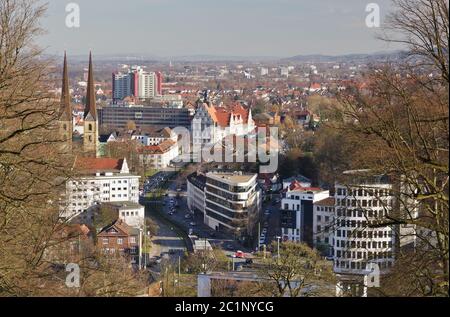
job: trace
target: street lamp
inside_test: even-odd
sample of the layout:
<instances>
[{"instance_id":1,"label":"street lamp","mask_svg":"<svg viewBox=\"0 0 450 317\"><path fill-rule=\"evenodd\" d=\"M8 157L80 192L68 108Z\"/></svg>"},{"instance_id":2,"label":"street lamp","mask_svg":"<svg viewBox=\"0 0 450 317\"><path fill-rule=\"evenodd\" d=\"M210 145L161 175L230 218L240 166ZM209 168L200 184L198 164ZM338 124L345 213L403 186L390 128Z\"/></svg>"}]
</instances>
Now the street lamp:
<instances>
[{"instance_id":1,"label":"street lamp","mask_svg":"<svg viewBox=\"0 0 450 317\"><path fill-rule=\"evenodd\" d=\"M280 242L281 236L276 236L277 242L277 261L279 265L280 253Z\"/></svg>"}]
</instances>

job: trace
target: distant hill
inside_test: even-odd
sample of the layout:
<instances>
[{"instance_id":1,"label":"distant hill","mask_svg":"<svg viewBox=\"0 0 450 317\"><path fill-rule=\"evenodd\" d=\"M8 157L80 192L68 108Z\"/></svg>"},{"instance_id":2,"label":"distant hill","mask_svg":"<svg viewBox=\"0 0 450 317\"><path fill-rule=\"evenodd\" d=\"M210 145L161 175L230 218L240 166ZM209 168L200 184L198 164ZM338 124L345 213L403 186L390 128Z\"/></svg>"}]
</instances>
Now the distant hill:
<instances>
[{"instance_id":1,"label":"distant hill","mask_svg":"<svg viewBox=\"0 0 450 317\"><path fill-rule=\"evenodd\" d=\"M231 56L209 55L162 56L147 54L96 54L94 52L94 59L98 62L120 62L134 63L145 62L167 62L171 61L176 62L257 62L294 63L326 63L357 62L394 61L403 58L406 52L402 51L394 51L390 52L381 52L370 54L351 54L334 56L317 54L311 55L300 55L284 58L269 56ZM81 55L69 55L70 62L85 62L88 58L88 53ZM49 55L43 55L40 57L44 59L51 58L60 59L62 56Z\"/></svg>"},{"instance_id":2,"label":"distant hill","mask_svg":"<svg viewBox=\"0 0 450 317\"><path fill-rule=\"evenodd\" d=\"M393 61L403 58L406 52L402 51L394 51L390 52L379 52L371 54L351 54L334 56L328 55L299 55L287 58L281 59L281 61L288 62L296 62L300 63L315 62L319 62L324 63L329 62L333 62L337 63L342 62L357 62L380 61L384 61L388 60Z\"/></svg>"}]
</instances>

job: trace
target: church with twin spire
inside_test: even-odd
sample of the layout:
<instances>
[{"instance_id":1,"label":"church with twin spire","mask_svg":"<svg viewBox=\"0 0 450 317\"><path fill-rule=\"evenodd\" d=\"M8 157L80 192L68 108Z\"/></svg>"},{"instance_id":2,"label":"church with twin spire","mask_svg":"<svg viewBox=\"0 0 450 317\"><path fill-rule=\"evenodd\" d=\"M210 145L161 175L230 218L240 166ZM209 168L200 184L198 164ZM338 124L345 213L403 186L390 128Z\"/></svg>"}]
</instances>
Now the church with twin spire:
<instances>
[{"instance_id":1,"label":"church with twin spire","mask_svg":"<svg viewBox=\"0 0 450 317\"><path fill-rule=\"evenodd\" d=\"M62 84L61 99L59 115L59 130L64 142L64 149L68 152L79 154L90 157L97 157L99 142L99 132L96 104L96 96L94 80L92 57L92 53L90 53L89 60L88 81L87 86L85 110L83 116L83 136L80 143L80 141L75 141L73 134L73 121L71 101L69 86L67 56L65 52L64 56L63 75Z\"/></svg>"}]
</instances>

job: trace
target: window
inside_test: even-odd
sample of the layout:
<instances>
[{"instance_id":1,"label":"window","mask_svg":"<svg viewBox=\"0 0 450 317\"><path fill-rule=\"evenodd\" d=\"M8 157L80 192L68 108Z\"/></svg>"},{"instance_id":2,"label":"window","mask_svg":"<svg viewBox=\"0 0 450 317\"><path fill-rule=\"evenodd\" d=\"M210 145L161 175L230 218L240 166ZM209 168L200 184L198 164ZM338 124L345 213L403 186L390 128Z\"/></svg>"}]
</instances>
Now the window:
<instances>
[{"instance_id":1,"label":"window","mask_svg":"<svg viewBox=\"0 0 450 317\"><path fill-rule=\"evenodd\" d=\"M109 239L107 238L103 238L103 244L108 244L109 243Z\"/></svg>"},{"instance_id":2,"label":"window","mask_svg":"<svg viewBox=\"0 0 450 317\"><path fill-rule=\"evenodd\" d=\"M136 237L132 236L131 238L130 236L130 243L136 243Z\"/></svg>"},{"instance_id":3,"label":"window","mask_svg":"<svg viewBox=\"0 0 450 317\"><path fill-rule=\"evenodd\" d=\"M123 239L122 238L118 238L117 240L117 244L121 245L122 243L123 245Z\"/></svg>"}]
</instances>

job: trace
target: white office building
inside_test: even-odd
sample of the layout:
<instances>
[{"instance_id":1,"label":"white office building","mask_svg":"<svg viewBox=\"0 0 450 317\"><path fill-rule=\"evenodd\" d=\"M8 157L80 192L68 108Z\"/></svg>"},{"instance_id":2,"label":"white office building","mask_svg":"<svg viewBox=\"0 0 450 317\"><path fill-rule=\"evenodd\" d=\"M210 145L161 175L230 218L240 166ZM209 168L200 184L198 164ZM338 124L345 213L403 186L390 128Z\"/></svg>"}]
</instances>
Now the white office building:
<instances>
[{"instance_id":1,"label":"white office building","mask_svg":"<svg viewBox=\"0 0 450 317\"><path fill-rule=\"evenodd\" d=\"M346 185L335 183L335 209L334 252L334 272L338 274L337 295L342 294L346 291L353 290L353 295L362 296L367 296L367 288L363 285L364 276L376 266L380 274L384 274L394 264L396 248L396 236L395 229L390 226L380 227L370 226L385 218L391 211L394 204L394 198L392 194L392 186L387 176L375 176L368 174L368 170L348 171L343 174L348 180Z\"/></svg>"},{"instance_id":2,"label":"white office building","mask_svg":"<svg viewBox=\"0 0 450 317\"><path fill-rule=\"evenodd\" d=\"M329 191L314 187L304 187L297 181L293 181L290 186L285 189L285 192L281 202L281 231L283 240L286 241L304 242L313 247L313 204L318 201L322 200L329 197Z\"/></svg>"},{"instance_id":3,"label":"white office building","mask_svg":"<svg viewBox=\"0 0 450 317\"><path fill-rule=\"evenodd\" d=\"M327 256L333 256L334 230L334 223L335 201L334 197L328 197L313 203L313 246Z\"/></svg>"},{"instance_id":4,"label":"white office building","mask_svg":"<svg viewBox=\"0 0 450 317\"><path fill-rule=\"evenodd\" d=\"M138 203L139 199L139 180L140 176L130 174L126 159L98 158L76 157L73 168L75 176L66 182L66 194L65 201L61 206L61 217L70 219L86 211L92 206L107 202L112 202L129 201Z\"/></svg>"},{"instance_id":5,"label":"white office building","mask_svg":"<svg viewBox=\"0 0 450 317\"><path fill-rule=\"evenodd\" d=\"M234 233L237 238L241 238L247 234L251 234L255 228L261 207L261 193L256 187L257 174L245 174L241 172L229 173L218 173L210 172L206 174L205 201L205 224L216 230L222 230Z\"/></svg>"},{"instance_id":6,"label":"white office building","mask_svg":"<svg viewBox=\"0 0 450 317\"><path fill-rule=\"evenodd\" d=\"M388 181L386 177L380 176L374 176L363 181L359 178L358 182L351 185L346 185L336 184L335 207L336 221L334 248L334 270L336 273L355 274L365 274L367 265L370 262L378 264L381 270L391 267L394 261L395 235L393 228L389 227L373 228L368 227L378 220L386 217L392 208L394 200L391 194L392 186Z\"/></svg>"},{"instance_id":7,"label":"white office building","mask_svg":"<svg viewBox=\"0 0 450 317\"><path fill-rule=\"evenodd\" d=\"M187 177L187 204L188 208L191 213L199 212L204 214L205 206L205 198L206 176L199 173L193 173Z\"/></svg>"}]
</instances>

